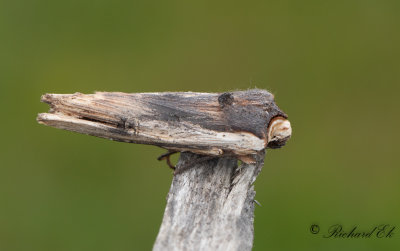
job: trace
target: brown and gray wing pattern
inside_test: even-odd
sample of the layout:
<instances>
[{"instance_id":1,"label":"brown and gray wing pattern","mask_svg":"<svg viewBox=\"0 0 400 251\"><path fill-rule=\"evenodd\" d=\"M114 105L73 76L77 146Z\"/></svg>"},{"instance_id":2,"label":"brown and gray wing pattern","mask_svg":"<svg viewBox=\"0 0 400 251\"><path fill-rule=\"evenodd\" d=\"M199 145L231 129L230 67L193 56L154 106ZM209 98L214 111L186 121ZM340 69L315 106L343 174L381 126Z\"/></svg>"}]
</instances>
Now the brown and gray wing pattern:
<instances>
[{"instance_id":1,"label":"brown and gray wing pattern","mask_svg":"<svg viewBox=\"0 0 400 251\"><path fill-rule=\"evenodd\" d=\"M178 151L190 151L196 153L214 155L226 155L231 154L241 156L252 154L265 148L267 144L267 128L273 117L287 117L275 104L273 95L266 91L255 89L254 90L220 93L171 92L159 93L142 93L98 92L94 94L47 94L42 96L42 101L48 103L51 107L49 113L39 114L38 119L40 123L59 128L119 141L134 143L151 144Z\"/></svg>"}]
</instances>

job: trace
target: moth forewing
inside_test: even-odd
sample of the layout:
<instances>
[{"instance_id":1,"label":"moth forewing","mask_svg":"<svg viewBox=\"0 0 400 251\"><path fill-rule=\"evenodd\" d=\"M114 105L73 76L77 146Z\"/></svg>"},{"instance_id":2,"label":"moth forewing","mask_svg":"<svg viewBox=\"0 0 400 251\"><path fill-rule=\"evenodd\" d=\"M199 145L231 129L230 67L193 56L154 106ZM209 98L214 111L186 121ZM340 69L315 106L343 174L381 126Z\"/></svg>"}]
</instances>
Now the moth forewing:
<instances>
[{"instance_id":1,"label":"moth forewing","mask_svg":"<svg viewBox=\"0 0 400 251\"><path fill-rule=\"evenodd\" d=\"M218 94L219 93L136 93L132 94L104 92L86 95L78 93L74 94L47 94L42 97L42 101L51 105L50 113L39 114L38 119L39 123L63 129L124 142L156 145L168 149L178 151L188 151L200 154L220 156L225 155L235 155L248 162L252 159L251 156L267 147L268 139L272 134L266 131L272 119L279 116L285 119L286 115L275 105L272 94L265 90L252 90Z\"/></svg>"}]
</instances>

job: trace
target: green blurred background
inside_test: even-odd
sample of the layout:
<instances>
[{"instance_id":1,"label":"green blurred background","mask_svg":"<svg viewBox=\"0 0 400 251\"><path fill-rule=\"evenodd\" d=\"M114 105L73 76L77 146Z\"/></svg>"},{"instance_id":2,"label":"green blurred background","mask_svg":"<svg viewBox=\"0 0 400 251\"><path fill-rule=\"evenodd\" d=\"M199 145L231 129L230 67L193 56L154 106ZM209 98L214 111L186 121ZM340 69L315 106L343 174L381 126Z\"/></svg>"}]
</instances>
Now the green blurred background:
<instances>
[{"instance_id":1,"label":"green blurred background","mask_svg":"<svg viewBox=\"0 0 400 251\"><path fill-rule=\"evenodd\" d=\"M156 147L119 143L46 127L35 123L36 113L48 111L48 106L39 102L41 94L105 91L140 92L163 91L194 91L217 92L258 87L274 92L278 105L289 115L293 128L293 137L284 149L268 151L265 166L256 183L257 199L263 206L256 208L254 250L394 250L400 248L400 214L399 126L400 40L400 1L130 1L108 1L0 0L0 105L1 109L0 226L0 250L151 250L161 222L172 175L166 164L157 161L156 157L165 151ZM386 223L397 227L392 239L323 239L322 234L312 235L308 229L314 223L320 225L322 233L332 224L342 224L348 230L355 225L361 230L370 230L373 226Z\"/></svg>"}]
</instances>

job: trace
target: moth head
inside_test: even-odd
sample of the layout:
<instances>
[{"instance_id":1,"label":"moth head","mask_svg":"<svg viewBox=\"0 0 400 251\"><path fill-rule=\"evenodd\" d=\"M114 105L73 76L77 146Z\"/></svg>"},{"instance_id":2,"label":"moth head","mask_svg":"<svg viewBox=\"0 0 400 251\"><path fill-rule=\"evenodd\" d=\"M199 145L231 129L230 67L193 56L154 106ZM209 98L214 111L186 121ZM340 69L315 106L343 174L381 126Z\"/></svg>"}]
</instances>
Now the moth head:
<instances>
[{"instance_id":1,"label":"moth head","mask_svg":"<svg viewBox=\"0 0 400 251\"><path fill-rule=\"evenodd\" d=\"M275 149L284 146L287 141L291 136L292 132L292 130L290 122L286 118L279 116L274 118L273 118L269 124L267 131L267 148L270 148Z\"/></svg>"}]
</instances>

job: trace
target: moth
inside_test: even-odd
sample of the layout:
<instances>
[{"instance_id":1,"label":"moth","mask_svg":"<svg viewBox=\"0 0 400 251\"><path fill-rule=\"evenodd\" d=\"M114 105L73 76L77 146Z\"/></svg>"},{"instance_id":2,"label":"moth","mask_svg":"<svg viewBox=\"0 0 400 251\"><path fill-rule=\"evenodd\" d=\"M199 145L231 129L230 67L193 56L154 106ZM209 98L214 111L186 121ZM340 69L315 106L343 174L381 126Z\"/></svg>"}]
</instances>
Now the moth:
<instances>
[{"instance_id":1,"label":"moth","mask_svg":"<svg viewBox=\"0 0 400 251\"><path fill-rule=\"evenodd\" d=\"M177 92L141 93L97 92L93 94L46 94L42 96L41 101L49 104L51 108L49 112L39 114L37 119L39 123L58 128L123 142L154 145L176 152L192 152L197 154L215 156L233 156L247 163L253 163L254 155L266 148L280 148L290 138L292 130L286 114L280 110L274 101L274 96L267 91L259 89L219 93Z\"/></svg>"}]
</instances>

